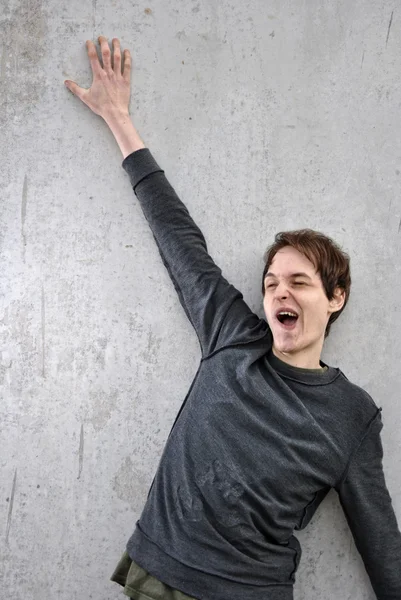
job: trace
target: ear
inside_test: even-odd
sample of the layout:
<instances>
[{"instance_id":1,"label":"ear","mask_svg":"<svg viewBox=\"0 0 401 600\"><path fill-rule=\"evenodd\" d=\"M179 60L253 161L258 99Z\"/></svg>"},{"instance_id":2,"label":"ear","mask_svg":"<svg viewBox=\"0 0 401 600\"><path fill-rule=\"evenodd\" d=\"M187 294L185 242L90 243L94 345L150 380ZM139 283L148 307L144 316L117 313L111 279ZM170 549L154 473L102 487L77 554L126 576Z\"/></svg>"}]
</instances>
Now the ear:
<instances>
[{"instance_id":1,"label":"ear","mask_svg":"<svg viewBox=\"0 0 401 600\"><path fill-rule=\"evenodd\" d=\"M334 291L334 298L329 302L330 306L333 310L330 312L336 312L340 310L343 306L345 302L345 291L343 288L337 287Z\"/></svg>"}]
</instances>

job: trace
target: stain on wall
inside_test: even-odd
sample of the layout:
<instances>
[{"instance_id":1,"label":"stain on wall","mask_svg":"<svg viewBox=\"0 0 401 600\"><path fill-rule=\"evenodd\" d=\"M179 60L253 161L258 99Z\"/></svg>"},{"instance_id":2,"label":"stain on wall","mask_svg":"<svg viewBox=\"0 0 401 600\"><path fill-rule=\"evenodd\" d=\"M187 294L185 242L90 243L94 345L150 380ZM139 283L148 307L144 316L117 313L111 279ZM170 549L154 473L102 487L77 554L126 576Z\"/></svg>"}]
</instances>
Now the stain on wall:
<instances>
[{"instance_id":1,"label":"stain on wall","mask_svg":"<svg viewBox=\"0 0 401 600\"><path fill-rule=\"evenodd\" d=\"M42 0L33 0L15 3L10 0L2 0L1 12L4 18L0 22L0 37L2 41L1 74L2 93L0 97L0 124L6 124L11 120L25 121L29 116L33 107L39 102L46 84L46 73L41 67L41 59L45 57L46 47L46 40L48 33L46 5Z\"/></svg>"}]
</instances>

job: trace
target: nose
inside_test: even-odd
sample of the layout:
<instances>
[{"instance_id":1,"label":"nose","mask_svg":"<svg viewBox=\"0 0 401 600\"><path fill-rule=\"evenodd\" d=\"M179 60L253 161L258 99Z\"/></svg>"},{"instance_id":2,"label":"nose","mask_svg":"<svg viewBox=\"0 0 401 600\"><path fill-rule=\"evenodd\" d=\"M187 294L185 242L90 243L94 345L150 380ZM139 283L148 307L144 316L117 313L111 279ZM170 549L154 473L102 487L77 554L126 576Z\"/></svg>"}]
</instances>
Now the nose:
<instances>
[{"instance_id":1,"label":"nose","mask_svg":"<svg viewBox=\"0 0 401 600\"><path fill-rule=\"evenodd\" d=\"M288 297L288 288L287 284L283 281L283 282L278 283L275 289L274 296L276 298L284 298Z\"/></svg>"}]
</instances>

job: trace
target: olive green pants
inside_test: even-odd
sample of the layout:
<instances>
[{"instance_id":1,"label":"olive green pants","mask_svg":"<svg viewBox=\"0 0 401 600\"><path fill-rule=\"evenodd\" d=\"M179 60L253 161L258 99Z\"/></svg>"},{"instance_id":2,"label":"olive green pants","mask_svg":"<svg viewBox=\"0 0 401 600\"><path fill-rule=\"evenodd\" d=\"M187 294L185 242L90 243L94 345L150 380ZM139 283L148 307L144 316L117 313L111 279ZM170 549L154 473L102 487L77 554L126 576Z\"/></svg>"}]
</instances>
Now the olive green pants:
<instances>
[{"instance_id":1,"label":"olive green pants","mask_svg":"<svg viewBox=\"0 0 401 600\"><path fill-rule=\"evenodd\" d=\"M139 566L131 559L125 550L110 580L123 586L123 593L134 600L197 600L161 582Z\"/></svg>"}]
</instances>

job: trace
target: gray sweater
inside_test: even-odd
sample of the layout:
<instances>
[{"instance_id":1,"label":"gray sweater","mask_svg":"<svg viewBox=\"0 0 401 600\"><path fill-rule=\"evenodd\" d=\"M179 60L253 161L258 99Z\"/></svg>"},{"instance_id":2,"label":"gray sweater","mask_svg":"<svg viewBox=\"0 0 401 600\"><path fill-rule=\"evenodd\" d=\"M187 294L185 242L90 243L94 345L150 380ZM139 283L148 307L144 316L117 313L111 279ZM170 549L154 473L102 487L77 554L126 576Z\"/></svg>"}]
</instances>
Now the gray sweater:
<instances>
[{"instance_id":1,"label":"gray sweater","mask_svg":"<svg viewBox=\"0 0 401 600\"><path fill-rule=\"evenodd\" d=\"M331 367L321 371L293 367L275 357L272 351L272 334L267 322L252 312L239 291L227 281L208 253L204 237L148 149L144 148L129 155L123 163L185 312L198 336L201 352L199 367L170 432L143 511L127 544L127 550L132 559L159 580L200 600L292 600L295 575L301 556L301 547L293 532L305 527L330 489L335 488L378 600L401 600L401 536L383 472L381 433L382 426L381 411L367 392L349 381L339 368Z\"/></svg>"}]
</instances>

